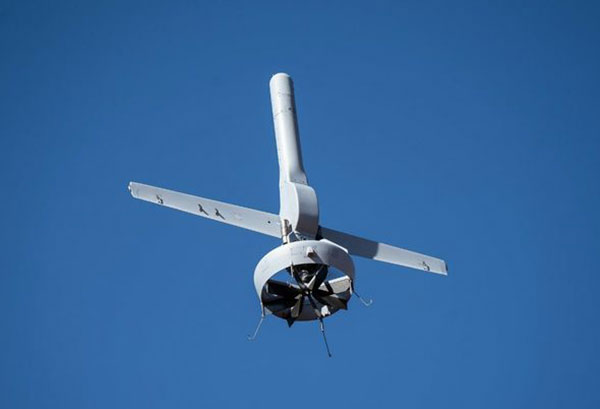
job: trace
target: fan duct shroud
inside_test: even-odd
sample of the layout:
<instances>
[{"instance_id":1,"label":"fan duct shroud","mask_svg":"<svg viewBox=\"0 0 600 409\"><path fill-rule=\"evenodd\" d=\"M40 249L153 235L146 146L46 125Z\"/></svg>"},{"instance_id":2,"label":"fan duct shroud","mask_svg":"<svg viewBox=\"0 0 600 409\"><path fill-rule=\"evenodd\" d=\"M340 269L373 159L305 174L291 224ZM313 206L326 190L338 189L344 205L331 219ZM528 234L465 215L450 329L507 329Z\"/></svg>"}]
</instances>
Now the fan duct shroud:
<instances>
[{"instance_id":1,"label":"fan duct shroud","mask_svg":"<svg viewBox=\"0 0 600 409\"><path fill-rule=\"evenodd\" d=\"M286 244L274 249L262 258L255 269L254 278L255 288L260 301L263 316L271 314L287 320L290 326L297 320L303 321L314 320L331 315L341 309L345 309L353 292L355 275L353 262L346 249L330 241L323 239L297 241ZM288 282L276 280L275 275L286 271L291 278ZM332 278L333 269L340 273Z\"/></svg>"}]
</instances>

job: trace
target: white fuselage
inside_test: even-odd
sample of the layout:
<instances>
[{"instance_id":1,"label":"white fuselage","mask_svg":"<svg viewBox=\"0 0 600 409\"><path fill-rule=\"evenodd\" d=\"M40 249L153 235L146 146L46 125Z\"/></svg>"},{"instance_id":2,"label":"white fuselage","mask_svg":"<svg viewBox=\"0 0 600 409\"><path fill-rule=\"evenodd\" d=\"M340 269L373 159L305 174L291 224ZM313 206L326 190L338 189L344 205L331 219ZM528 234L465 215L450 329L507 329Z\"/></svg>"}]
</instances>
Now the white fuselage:
<instances>
[{"instance_id":1,"label":"white fuselage","mask_svg":"<svg viewBox=\"0 0 600 409\"><path fill-rule=\"evenodd\" d=\"M295 105L293 84L289 75L280 73L273 76L270 81L270 90L277 150L280 175L279 181L280 193L280 215L284 229L284 241L290 238L289 233L295 233L295 238L314 239L317 235L319 224L319 213L316 192L308 184L307 176L303 167Z\"/></svg>"}]
</instances>

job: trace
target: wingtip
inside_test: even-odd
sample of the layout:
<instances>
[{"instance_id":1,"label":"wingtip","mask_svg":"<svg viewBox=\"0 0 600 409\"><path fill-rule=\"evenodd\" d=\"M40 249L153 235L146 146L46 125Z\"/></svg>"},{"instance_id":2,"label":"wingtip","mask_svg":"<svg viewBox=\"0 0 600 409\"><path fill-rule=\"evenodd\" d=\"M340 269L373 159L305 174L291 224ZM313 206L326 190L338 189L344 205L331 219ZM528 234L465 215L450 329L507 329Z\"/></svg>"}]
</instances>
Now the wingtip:
<instances>
[{"instance_id":1,"label":"wingtip","mask_svg":"<svg viewBox=\"0 0 600 409\"><path fill-rule=\"evenodd\" d=\"M448 274L448 267L446 262L442 260L438 260L441 262L437 265L435 265L433 269L424 268L423 270L427 272L431 272L436 274L438 275L447 276Z\"/></svg>"},{"instance_id":2,"label":"wingtip","mask_svg":"<svg viewBox=\"0 0 600 409\"><path fill-rule=\"evenodd\" d=\"M128 190L133 197L136 197L134 191L134 182L129 182L127 187L128 189Z\"/></svg>"}]
</instances>

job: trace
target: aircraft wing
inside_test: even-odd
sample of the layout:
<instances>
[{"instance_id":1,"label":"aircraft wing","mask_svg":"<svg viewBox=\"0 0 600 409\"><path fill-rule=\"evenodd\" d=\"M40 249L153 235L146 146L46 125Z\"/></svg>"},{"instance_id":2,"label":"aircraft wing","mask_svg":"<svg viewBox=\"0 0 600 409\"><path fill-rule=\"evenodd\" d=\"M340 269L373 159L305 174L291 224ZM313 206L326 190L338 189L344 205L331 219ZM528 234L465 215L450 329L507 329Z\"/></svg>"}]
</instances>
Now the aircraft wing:
<instances>
[{"instance_id":1,"label":"aircraft wing","mask_svg":"<svg viewBox=\"0 0 600 409\"><path fill-rule=\"evenodd\" d=\"M139 199L206 218L246 229L275 237L281 238L280 219L278 215L200 197L135 182L130 182L128 187L133 197Z\"/></svg>"},{"instance_id":2,"label":"aircraft wing","mask_svg":"<svg viewBox=\"0 0 600 409\"><path fill-rule=\"evenodd\" d=\"M323 227L321 227L320 232L321 236L347 249L350 254L367 258L379 261L439 274L447 275L447 265L443 260L386 244L373 241L346 233Z\"/></svg>"}]
</instances>

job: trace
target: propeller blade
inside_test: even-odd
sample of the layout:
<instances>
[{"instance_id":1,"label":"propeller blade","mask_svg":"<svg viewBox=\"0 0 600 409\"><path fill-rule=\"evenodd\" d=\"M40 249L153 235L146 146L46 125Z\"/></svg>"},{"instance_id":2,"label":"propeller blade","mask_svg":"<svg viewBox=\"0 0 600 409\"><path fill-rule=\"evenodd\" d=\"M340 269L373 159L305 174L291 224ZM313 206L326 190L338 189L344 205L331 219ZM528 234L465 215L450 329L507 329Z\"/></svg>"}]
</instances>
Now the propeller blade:
<instances>
[{"instance_id":1,"label":"propeller blade","mask_svg":"<svg viewBox=\"0 0 600 409\"><path fill-rule=\"evenodd\" d=\"M274 314L276 314L286 311L284 310L288 310L294 305L295 299L294 302L290 303L284 303L274 304L270 306L266 307Z\"/></svg>"},{"instance_id":2,"label":"propeller blade","mask_svg":"<svg viewBox=\"0 0 600 409\"><path fill-rule=\"evenodd\" d=\"M276 296L270 296L269 298L263 299L263 305L267 306L271 306L279 304L289 304L289 306L293 305L295 302L295 298Z\"/></svg>"},{"instance_id":3,"label":"propeller blade","mask_svg":"<svg viewBox=\"0 0 600 409\"><path fill-rule=\"evenodd\" d=\"M263 305L271 305L288 300L289 300L289 297L284 297L277 295L266 293L263 297L262 301Z\"/></svg>"},{"instance_id":4,"label":"propeller blade","mask_svg":"<svg viewBox=\"0 0 600 409\"><path fill-rule=\"evenodd\" d=\"M285 297L294 297L300 293L301 293L300 289L296 286L292 284L275 280L269 280L267 283L267 292Z\"/></svg>"},{"instance_id":5,"label":"propeller blade","mask_svg":"<svg viewBox=\"0 0 600 409\"><path fill-rule=\"evenodd\" d=\"M300 315L302 311L304 302L304 296L300 296L291 308L289 317L286 317L288 324L290 328L296 320Z\"/></svg>"},{"instance_id":6,"label":"propeller blade","mask_svg":"<svg viewBox=\"0 0 600 409\"><path fill-rule=\"evenodd\" d=\"M316 293L312 295L314 295L315 299L321 303L338 309L342 309L347 310L348 301L339 297L335 294L329 295L321 295Z\"/></svg>"},{"instance_id":7,"label":"propeller blade","mask_svg":"<svg viewBox=\"0 0 600 409\"><path fill-rule=\"evenodd\" d=\"M310 296L309 294L308 298L311 305L314 311L316 316L320 319L322 316L321 312L317 306L311 294Z\"/></svg>"},{"instance_id":8,"label":"propeller blade","mask_svg":"<svg viewBox=\"0 0 600 409\"><path fill-rule=\"evenodd\" d=\"M298 299L291 308L291 317L295 319L298 318L302 310L304 302L304 296L302 296L298 298Z\"/></svg>"},{"instance_id":9,"label":"propeller blade","mask_svg":"<svg viewBox=\"0 0 600 409\"><path fill-rule=\"evenodd\" d=\"M310 282L308 286L311 291L315 290L313 289L318 289L325 280L327 276L328 272L328 270L326 266L325 265L321 265L319 269L315 275L313 277Z\"/></svg>"}]
</instances>

